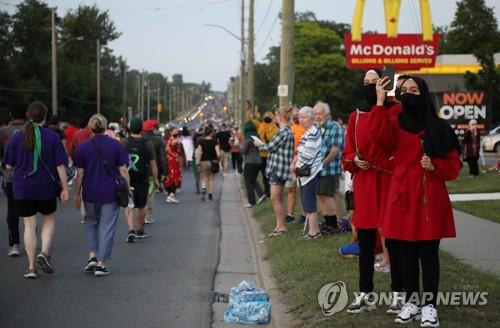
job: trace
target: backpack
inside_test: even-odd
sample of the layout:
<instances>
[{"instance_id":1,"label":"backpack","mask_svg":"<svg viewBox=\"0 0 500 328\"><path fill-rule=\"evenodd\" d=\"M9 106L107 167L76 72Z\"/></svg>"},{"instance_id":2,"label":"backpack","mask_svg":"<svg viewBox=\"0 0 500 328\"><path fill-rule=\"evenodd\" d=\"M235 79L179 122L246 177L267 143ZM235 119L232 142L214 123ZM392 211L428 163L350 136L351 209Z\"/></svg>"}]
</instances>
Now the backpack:
<instances>
[{"instance_id":1,"label":"backpack","mask_svg":"<svg viewBox=\"0 0 500 328\"><path fill-rule=\"evenodd\" d=\"M149 159L146 148L146 143L148 140L143 138L137 139L138 138L128 137L127 140L126 150L129 156L129 164L128 169L130 177L131 182L142 182L148 179L149 172Z\"/></svg>"}]
</instances>

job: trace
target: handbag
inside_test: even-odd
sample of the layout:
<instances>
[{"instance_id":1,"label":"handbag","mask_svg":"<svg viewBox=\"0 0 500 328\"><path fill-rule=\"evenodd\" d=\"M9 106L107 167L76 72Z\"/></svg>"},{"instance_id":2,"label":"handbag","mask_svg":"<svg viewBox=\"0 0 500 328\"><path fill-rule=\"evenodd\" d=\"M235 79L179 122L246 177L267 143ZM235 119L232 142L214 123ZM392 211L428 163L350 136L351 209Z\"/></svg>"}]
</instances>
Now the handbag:
<instances>
[{"instance_id":1,"label":"handbag","mask_svg":"<svg viewBox=\"0 0 500 328\"><path fill-rule=\"evenodd\" d=\"M304 164L301 166L296 168L295 171L295 175L298 177L307 177L311 175L312 164ZM314 162L318 156L319 153L321 153L321 149L316 155L313 160L312 163L314 163Z\"/></svg>"},{"instance_id":2,"label":"handbag","mask_svg":"<svg viewBox=\"0 0 500 328\"><path fill-rule=\"evenodd\" d=\"M128 184L125 178L120 175L119 174L115 181L116 185L116 200L120 207L127 207L129 202L129 191ZM94 138L92 138L91 141L94 146L99 157L103 163L106 171L112 176L114 175L111 166L102 154L101 150L97 145Z\"/></svg>"},{"instance_id":3,"label":"handbag","mask_svg":"<svg viewBox=\"0 0 500 328\"><path fill-rule=\"evenodd\" d=\"M216 174L219 173L220 169L219 165L219 161L217 160L211 160L210 163L210 171L212 174Z\"/></svg>"}]
</instances>

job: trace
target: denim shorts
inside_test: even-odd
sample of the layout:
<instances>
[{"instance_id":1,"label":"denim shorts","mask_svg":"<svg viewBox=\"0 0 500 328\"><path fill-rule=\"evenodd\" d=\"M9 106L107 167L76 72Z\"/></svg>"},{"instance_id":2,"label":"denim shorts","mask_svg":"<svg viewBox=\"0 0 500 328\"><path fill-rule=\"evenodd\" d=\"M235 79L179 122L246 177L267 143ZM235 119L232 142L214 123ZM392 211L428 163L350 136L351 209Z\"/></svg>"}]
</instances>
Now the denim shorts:
<instances>
[{"instance_id":1,"label":"denim shorts","mask_svg":"<svg viewBox=\"0 0 500 328\"><path fill-rule=\"evenodd\" d=\"M286 180L282 179L277 176L275 171L273 171L268 175L269 184L274 185L279 185L283 186L286 184Z\"/></svg>"},{"instance_id":2,"label":"denim shorts","mask_svg":"<svg viewBox=\"0 0 500 328\"><path fill-rule=\"evenodd\" d=\"M319 189L320 174L317 174L314 178L310 180L307 184L302 186L300 191L303 210L306 213L313 213L317 212L317 205L316 196Z\"/></svg>"}]
</instances>

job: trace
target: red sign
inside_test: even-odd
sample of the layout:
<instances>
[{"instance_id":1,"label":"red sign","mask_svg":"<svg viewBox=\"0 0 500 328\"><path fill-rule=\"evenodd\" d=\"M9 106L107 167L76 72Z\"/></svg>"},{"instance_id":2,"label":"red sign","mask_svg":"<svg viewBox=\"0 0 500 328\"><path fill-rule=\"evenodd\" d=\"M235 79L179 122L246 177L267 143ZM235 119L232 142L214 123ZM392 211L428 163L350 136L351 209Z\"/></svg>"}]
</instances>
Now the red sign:
<instances>
[{"instance_id":1,"label":"red sign","mask_svg":"<svg viewBox=\"0 0 500 328\"><path fill-rule=\"evenodd\" d=\"M391 65L401 70L414 70L426 67L434 67L436 63L436 57L438 53L439 39L439 34L435 33L432 41L423 41L423 36L420 34L400 34L395 38L389 38L384 34L362 34L362 41L352 41L350 33L346 33L344 37L347 65L350 68L366 69L371 68L380 68L386 65Z\"/></svg>"}]
</instances>

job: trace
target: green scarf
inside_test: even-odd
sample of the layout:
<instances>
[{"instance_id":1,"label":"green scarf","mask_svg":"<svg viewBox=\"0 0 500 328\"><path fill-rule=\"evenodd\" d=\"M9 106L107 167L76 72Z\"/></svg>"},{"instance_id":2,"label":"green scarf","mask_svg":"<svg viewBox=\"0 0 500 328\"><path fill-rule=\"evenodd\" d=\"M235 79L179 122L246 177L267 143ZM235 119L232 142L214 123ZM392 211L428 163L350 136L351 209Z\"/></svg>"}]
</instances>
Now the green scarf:
<instances>
[{"instance_id":1,"label":"green scarf","mask_svg":"<svg viewBox=\"0 0 500 328\"><path fill-rule=\"evenodd\" d=\"M30 120L30 122L33 126L35 138L35 142L33 152L33 170L26 176L30 176L34 174L38 171L38 162L40 161L41 155L42 143L41 138L41 134L39 126L32 120Z\"/></svg>"}]
</instances>

